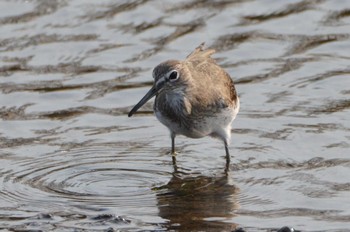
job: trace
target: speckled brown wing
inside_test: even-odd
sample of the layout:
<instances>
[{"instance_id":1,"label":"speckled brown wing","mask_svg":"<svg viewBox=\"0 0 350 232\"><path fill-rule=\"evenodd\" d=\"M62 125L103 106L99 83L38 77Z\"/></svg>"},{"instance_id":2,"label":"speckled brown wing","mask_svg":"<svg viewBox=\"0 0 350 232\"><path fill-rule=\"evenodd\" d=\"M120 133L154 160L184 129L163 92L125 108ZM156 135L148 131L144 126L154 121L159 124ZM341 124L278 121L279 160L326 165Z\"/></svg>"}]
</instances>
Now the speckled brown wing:
<instances>
[{"instance_id":1,"label":"speckled brown wing","mask_svg":"<svg viewBox=\"0 0 350 232\"><path fill-rule=\"evenodd\" d=\"M188 56L184 62L185 66L184 71L186 74L192 76L190 77L192 88L190 88L191 93L187 94L190 102L198 111L206 111L215 112L219 111L223 108L232 107L236 107L237 95L233 81L227 72L221 68L211 56L216 51L212 49L203 49L204 44L203 44L198 47Z\"/></svg>"}]
</instances>

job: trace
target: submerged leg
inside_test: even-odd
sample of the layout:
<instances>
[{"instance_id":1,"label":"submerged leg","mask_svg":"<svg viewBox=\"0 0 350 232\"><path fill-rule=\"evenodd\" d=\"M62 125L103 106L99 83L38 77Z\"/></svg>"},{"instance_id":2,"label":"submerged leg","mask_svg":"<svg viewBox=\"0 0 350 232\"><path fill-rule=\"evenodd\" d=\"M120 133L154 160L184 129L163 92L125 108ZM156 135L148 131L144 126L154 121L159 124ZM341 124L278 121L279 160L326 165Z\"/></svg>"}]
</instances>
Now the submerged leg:
<instances>
[{"instance_id":1,"label":"submerged leg","mask_svg":"<svg viewBox=\"0 0 350 232\"><path fill-rule=\"evenodd\" d=\"M172 155L172 160L174 171L175 172L179 171L178 170L176 159L176 156L174 155Z\"/></svg>"},{"instance_id":2,"label":"submerged leg","mask_svg":"<svg viewBox=\"0 0 350 232\"><path fill-rule=\"evenodd\" d=\"M230 156L228 146L228 144L225 140L224 145L225 145L226 159L226 171L230 170L229 169L230 161Z\"/></svg>"},{"instance_id":3,"label":"submerged leg","mask_svg":"<svg viewBox=\"0 0 350 232\"><path fill-rule=\"evenodd\" d=\"M175 135L176 137L175 133L171 132L171 143L172 147L171 150L172 159L174 170L174 172L177 172L176 154L175 149Z\"/></svg>"}]
</instances>

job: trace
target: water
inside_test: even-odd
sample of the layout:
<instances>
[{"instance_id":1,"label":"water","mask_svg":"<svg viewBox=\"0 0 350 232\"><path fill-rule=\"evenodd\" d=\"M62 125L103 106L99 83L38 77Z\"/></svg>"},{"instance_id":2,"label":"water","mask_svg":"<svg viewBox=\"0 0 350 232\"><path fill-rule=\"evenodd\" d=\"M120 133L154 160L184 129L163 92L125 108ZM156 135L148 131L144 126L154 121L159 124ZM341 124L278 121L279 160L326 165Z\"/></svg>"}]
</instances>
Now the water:
<instances>
[{"instance_id":1,"label":"water","mask_svg":"<svg viewBox=\"0 0 350 232\"><path fill-rule=\"evenodd\" d=\"M350 3L346 1L325 0L305 1L176 1L88 1L84 0L64 1L3 1L0 5L0 157L0 228L12 231L34 230L53 231L153 231L157 230L186 231L231 231L241 227L248 231L275 231L284 225L303 231L349 231L350 225L350 148L350 55ZM178 152L176 168L171 161L169 132L152 116L152 103L146 104L138 115L128 119L127 113L152 85L151 71L157 64L167 59L182 59L203 41L217 50L215 57L234 79L241 101L241 110L233 125L231 150L232 158L231 171L225 175L225 153L221 142L210 138L196 140L179 137L176 142Z\"/></svg>"}]
</instances>

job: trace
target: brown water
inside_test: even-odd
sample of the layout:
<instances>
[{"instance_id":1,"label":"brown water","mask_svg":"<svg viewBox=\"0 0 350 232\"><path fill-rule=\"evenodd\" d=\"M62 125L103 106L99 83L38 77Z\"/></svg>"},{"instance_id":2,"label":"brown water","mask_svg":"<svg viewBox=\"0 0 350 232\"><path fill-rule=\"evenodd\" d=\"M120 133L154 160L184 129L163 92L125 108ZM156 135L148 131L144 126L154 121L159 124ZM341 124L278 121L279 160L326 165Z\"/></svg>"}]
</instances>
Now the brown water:
<instances>
[{"instance_id":1,"label":"brown water","mask_svg":"<svg viewBox=\"0 0 350 232\"><path fill-rule=\"evenodd\" d=\"M53 231L148 231L161 230L184 231L229 231L241 226L248 231L274 231L286 225L304 231L350 231L350 1L323 0L285 1L272 0L238 1L163 1L25 0L1 0L0 8L0 228L12 231L34 230ZM216 59L233 77L241 99L241 110L233 125L231 151L232 156L231 173L224 174L225 158L221 142L208 138L195 140L182 137L177 138L177 171L171 162L169 132L152 115L152 103L147 104L134 118L127 118L127 112L145 93L152 83L151 71L158 63L171 58L182 59L203 41L217 50Z\"/></svg>"}]
</instances>

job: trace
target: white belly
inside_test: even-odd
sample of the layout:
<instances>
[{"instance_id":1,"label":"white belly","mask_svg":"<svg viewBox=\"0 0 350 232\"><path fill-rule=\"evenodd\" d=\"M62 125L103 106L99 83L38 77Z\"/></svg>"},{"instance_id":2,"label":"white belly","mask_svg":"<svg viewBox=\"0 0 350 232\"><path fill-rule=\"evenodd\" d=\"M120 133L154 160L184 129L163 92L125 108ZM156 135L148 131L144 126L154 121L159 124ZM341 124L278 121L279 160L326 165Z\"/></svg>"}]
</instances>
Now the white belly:
<instances>
[{"instance_id":1,"label":"white belly","mask_svg":"<svg viewBox=\"0 0 350 232\"><path fill-rule=\"evenodd\" d=\"M169 128L170 131L176 134L184 135L188 137L195 138L199 138L204 137L210 135L216 137L224 138L228 139L230 137L231 123L235 118L238 112L239 107L234 108L236 109L230 108L221 109L220 113L216 113L212 115L198 118L191 116L187 118L180 122L175 122L170 119L166 117L159 111L155 111L155 114L158 120L164 125Z\"/></svg>"}]
</instances>

